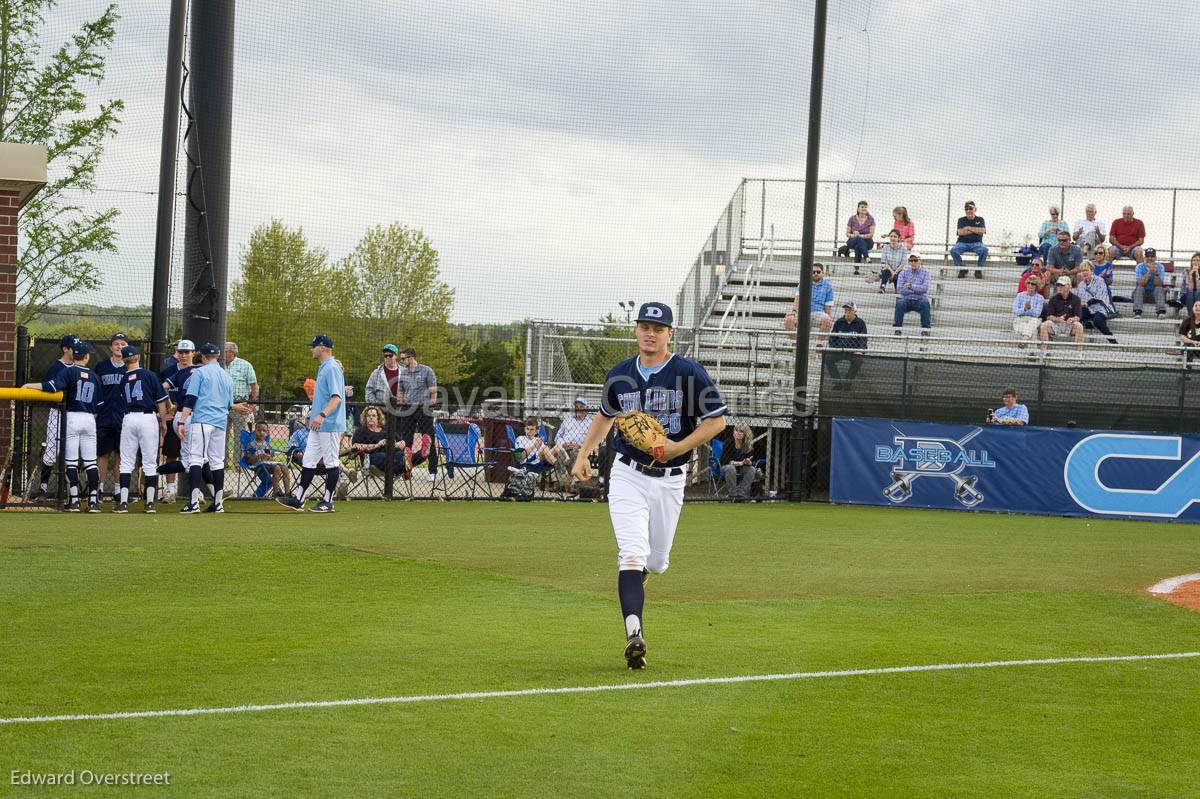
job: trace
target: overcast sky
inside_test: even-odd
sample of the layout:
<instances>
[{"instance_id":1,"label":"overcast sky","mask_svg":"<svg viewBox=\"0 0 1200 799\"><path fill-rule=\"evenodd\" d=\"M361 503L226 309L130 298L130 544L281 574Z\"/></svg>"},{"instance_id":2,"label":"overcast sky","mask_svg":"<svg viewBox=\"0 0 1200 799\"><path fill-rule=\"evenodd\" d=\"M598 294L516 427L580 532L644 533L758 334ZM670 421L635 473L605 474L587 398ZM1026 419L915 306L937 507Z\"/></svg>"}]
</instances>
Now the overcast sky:
<instances>
[{"instance_id":1,"label":"overcast sky","mask_svg":"<svg viewBox=\"0 0 1200 799\"><path fill-rule=\"evenodd\" d=\"M515 1L313 0L303 4L239 0L237 21L231 246L233 266L252 228L275 217L306 230L311 242L342 256L368 225L398 221L424 230L441 253L444 279L455 288L457 321L504 321L529 317L591 321L623 299L673 298L713 224L743 177L800 178L804 165L812 2L596 3ZM821 177L833 179L1199 186L1196 128L1200 117L1194 35L1200 27L1200 6L1191 0L1044 3L1022 0L968 6L947 0L831 0ZM126 119L100 170L101 201L122 207L120 258L105 260L106 287L88 298L113 303L149 299L167 19L163 0L123 0L120 32L103 92L126 100ZM1007 192L975 198L1019 238L1041 221L1050 192ZM50 18L51 35L64 36L74 23L104 6L96 0L70 0ZM944 188L939 199L910 200L880 190L870 197L880 216L895 202L941 209L931 227L942 226ZM780 200L768 209L769 222L796 227L799 203ZM1102 218L1117 215L1123 193L1098 193ZM1146 197L1147 214L1161 216L1163 197ZM1200 194L1180 200L1200 217Z\"/></svg>"}]
</instances>

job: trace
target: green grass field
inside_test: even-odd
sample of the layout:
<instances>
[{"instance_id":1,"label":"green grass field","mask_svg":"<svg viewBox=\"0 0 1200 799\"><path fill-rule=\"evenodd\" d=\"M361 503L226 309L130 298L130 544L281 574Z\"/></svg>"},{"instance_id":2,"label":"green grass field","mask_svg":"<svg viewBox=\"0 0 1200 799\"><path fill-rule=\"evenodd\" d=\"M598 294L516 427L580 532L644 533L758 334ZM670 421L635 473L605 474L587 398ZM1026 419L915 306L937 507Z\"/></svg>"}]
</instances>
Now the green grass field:
<instances>
[{"instance_id":1,"label":"green grass field","mask_svg":"<svg viewBox=\"0 0 1200 799\"><path fill-rule=\"evenodd\" d=\"M615 595L615 548L604 504L342 503L336 516L300 515L267 504L233 503L223 517L8 514L0 515L0 718L611 684L944 663L1200 651L1200 615L1149 597L1144 588L1164 577L1200 570L1200 527L835 506L686 506L668 573L649 580L646 622L650 667L641 674L624 670L622 625ZM1167 797L1200 795L1200 658L1133 662L1048 665L210 715L0 725L0 795L347 796L796 796ZM11 772L58 773L170 772L169 788L34 788L11 785Z\"/></svg>"}]
</instances>

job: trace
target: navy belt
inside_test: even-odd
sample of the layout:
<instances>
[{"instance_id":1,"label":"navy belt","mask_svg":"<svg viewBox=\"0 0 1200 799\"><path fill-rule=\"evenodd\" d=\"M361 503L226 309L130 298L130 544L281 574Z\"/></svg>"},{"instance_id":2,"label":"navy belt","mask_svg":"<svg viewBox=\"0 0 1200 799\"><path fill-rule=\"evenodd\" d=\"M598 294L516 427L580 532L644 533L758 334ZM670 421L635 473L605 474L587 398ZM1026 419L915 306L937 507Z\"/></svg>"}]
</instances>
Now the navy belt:
<instances>
[{"instance_id":1,"label":"navy belt","mask_svg":"<svg viewBox=\"0 0 1200 799\"><path fill-rule=\"evenodd\" d=\"M683 474L683 467L671 467L673 468L648 466L634 460L630 457L626 455L621 455L618 459L620 462L633 468L637 471L651 477L660 478L666 476L677 476Z\"/></svg>"}]
</instances>

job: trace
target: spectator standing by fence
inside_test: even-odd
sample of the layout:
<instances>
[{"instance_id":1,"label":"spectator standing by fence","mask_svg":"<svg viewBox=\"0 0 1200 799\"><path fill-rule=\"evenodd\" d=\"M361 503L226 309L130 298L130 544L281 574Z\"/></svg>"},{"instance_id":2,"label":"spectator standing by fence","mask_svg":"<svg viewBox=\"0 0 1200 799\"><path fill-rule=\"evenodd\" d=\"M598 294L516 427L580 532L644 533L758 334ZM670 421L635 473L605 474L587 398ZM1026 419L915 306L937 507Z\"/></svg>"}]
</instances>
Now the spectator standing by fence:
<instances>
[{"instance_id":1,"label":"spectator standing by fence","mask_svg":"<svg viewBox=\"0 0 1200 799\"><path fill-rule=\"evenodd\" d=\"M982 216L976 216L976 207L973 201L967 201L964 206L964 216L960 217L957 224L957 241L950 251L953 262L959 269L957 277L961 279L968 275L968 270L964 268L962 256L966 251L977 255L977 267L974 274L977 279L983 279L983 271L989 250L983 243L983 237L986 233L986 224Z\"/></svg>"},{"instance_id":2,"label":"spectator standing by fence","mask_svg":"<svg viewBox=\"0 0 1200 799\"><path fill-rule=\"evenodd\" d=\"M432 409L437 400L437 381L435 372L431 367L418 363L416 350L407 346L398 353L401 366L398 377L398 394L402 410L400 418L400 437L416 450L418 434L429 435L431 443L428 458L428 481L436 481L438 461Z\"/></svg>"},{"instance_id":3,"label":"spectator standing by fence","mask_svg":"<svg viewBox=\"0 0 1200 799\"><path fill-rule=\"evenodd\" d=\"M229 436L227 441L230 450L227 462L236 462L240 456L240 434L253 418L255 408L253 404L258 401L259 387L255 370L252 364L238 356L239 348L233 340L224 342L223 365L233 385L234 405L229 413L228 426Z\"/></svg>"},{"instance_id":4,"label":"spectator standing by fence","mask_svg":"<svg viewBox=\"0 0 1200 799\"><path fill-rule=\"evenodd\" d=\"M383 345L381 363L372 371L366 383L364 400L367 404L382 408L389 416L401 417L405 408L400 387L400 375L399 350L397 346L391 343Z\"/></svg>"}]
</instances>

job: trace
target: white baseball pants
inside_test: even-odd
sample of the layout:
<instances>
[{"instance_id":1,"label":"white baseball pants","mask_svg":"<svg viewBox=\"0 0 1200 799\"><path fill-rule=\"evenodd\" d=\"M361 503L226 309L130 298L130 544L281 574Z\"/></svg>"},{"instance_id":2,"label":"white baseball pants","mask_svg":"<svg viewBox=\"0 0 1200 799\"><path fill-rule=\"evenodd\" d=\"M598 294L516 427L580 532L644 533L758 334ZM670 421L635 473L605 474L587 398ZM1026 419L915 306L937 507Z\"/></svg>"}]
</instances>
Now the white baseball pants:
<instances>
[{"instance_id":1,"label":"white baseball pants","mask_svg":"<svg viewBox=\"0 0 1200 799\"><path fill-rule=\"evenodd\" d=\"M135 467L137 452L141 451L143 473L145 477L154 477L157 473L157 463L160 439L158 418L156 414L148 413L127 413L123 419L120 446L120 472L124 474L132 473Z\"/></svg>"},{"instance_id":2,"label":"white baseball pants","mask_svg":"<svg viewBox=\"0 0 1200 799\"><path fill-rule=\"evenodd\" d=\"M303 468L315 468L319 463L323 463L328 468L334 468L338 466L340 461L340 441L343 433L337 432L310 432L303 455L302 464Z\"/></svg>"},{"instance_id":3,"label":"white baseball pants","mask_svg":"<svg viewBox=\"0 0 1200 799\"><path fill-rule=\"evenodd\" d=\"M636 471L633 467L616 460L611 469L608 499L609 510L618 547L618 570L639 570L644 568L655 573L665 572L669 565L669 557L683 502L686 472L674 476L652 477Z\"/></svg>"},{"instance_id":4,"label":"white baseball pants","mask_svg":"<svg viewBox=\"0 0 1200 799\"><path fill-rule=\"evenodd\" d=\"M91 413L75 411L67 413L67 420L65 450L65 462L68 467L74 466L76 462L82 459L86 467L96 463L97 453L96 417Z\"/></svg>"},{"instance_id":5,"label":"white baseball pants","mask_svg":"<svg viewBox=\"0 0 1200 799\"><path fill-rule=\"evenodd\" d=\"M49 407L46 426L45 444L42 463L47 466L52 466L57 462L60 439L60 410L56 407Z\"/></svg>"},{"instance_id":6,"label":"white baseball pants","mask_svg":"<svg viewBox=\"0 0 1200 799\"><path fill-rule=\"evenodd\" d=\"M188 421L185 427L185 437L182 442L181 459L184 466L189 469L193 466L202 466L206 464L213 470L224 469L226 430L210 425Z\"/></svg>"}]
</instances>

